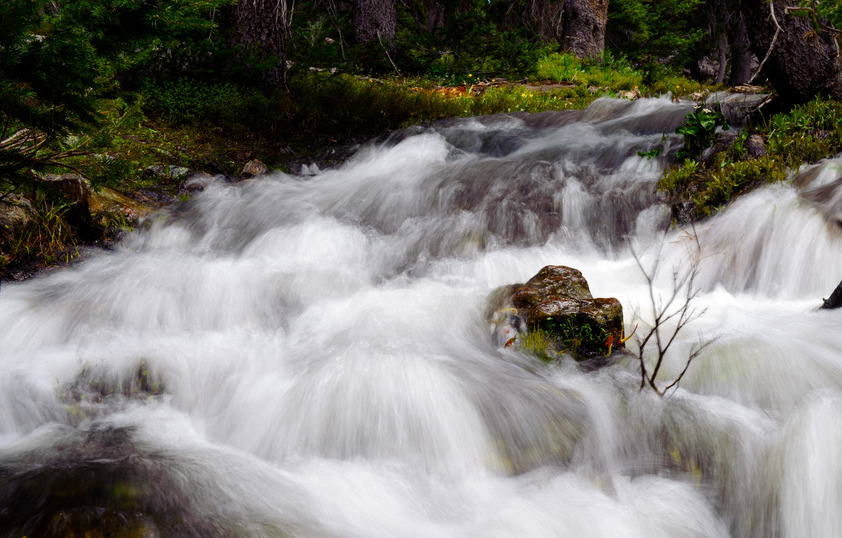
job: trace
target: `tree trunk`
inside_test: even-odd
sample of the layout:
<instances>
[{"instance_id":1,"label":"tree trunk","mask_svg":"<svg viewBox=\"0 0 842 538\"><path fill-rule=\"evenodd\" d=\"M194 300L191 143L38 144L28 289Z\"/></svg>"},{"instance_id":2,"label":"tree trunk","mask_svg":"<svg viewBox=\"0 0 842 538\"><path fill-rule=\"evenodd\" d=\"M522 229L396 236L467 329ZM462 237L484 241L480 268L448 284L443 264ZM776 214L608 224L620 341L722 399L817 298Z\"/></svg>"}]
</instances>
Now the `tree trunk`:
<instances>
[{"instance_id":1,"label":"tree trunk","mask_svg":"<svg viewBox=\"0 0 842 538\"><path fill-rule=\"evenodd\" d=\"M827 31L816 33L809 19L797 17L785 13L785 7L798 5L795 0L773 1L774 19L771 14L770 3L766 0L742 0L742 7L753 49L758 58L763 59L772 46L771 51L763 67L763 72L776 92L786 101L792 103L803 103L820 94L842 100L842 62L833 36ZM775 19L781 28L775 40L776 26Z\"/></svg>"},{"instance_id":2,"label":"tree trunk","mask_svg":"<svg viewBox=\"0 0 842 538\"><path fill-rule=\"evenodd\" d=\"M526 11L523 18L532 33L540 38L543 42L557 41L561 42L564 38L562 33L564 17L563 11L564 7L563 3L559 1L547 0L530 0L527 5Z\"/></svg>"},{"instance_id":3,"label":"tree trunk","mask_svg":"<svg viewBox=\"0 0 842 538\"><path fill-rule=\"evenodd\" d=\"M718 63L719 63L715 80L715 84L722 84L724 81L727 69L729 45L727 35L721 31L717 39Z\"/></svg>"},{"instance_id":4,"label":"tree trunk","mask_svg":"<svg viewBox=\"0 0 842 538\"><path fill-rule=\"evenodd\" d=\"M754 56L751 50L751 45L745 20L741 13L738 16L732 27L731 46L731 70L729 80L729 85L733 87L748 83L751 77L751 66Z\"/></svg>"},{"instance_id":5,"label":"tree trunk","mask_svg":"<svg viewBox=\"0 0 842 538\"><path fill-rule=\"evenodd\" d=\"M353 24L356 41L361 44L373 42L392 48L394 43L397 20L396 0L355 0L354 7L354 19Z\"/></svg>"},{"instance_id":6,"label":"tree trunk","mask_svg":"<svg viewBox=\"0 0 842 538\"><path fill-rule=\"evenodd\" d=\"M287 0L239 0L234 11L234 30L232 36L232 40L235 45L254 54L261 60L274 57L279 59L277 64L263 75L264 81L271 86L286 86L286 40L289 30L291 15L287 7Z\"/></svg>"},{"instance_id":7,"label":"tree trunk","mask_svg":"<svg viewBox=\"0 0 842 538\"><path fill-rule=\"evenodd\" d=\"M576 56L582 58L598 57L603 51L605 44L605 34L608 12L608 0L564 0L563 9L562 44L565 50L572 52Z\"/></svg>"},{"instance_id":8,"label":"tree trunk","mask_svg":"<svg viewBox=\"0 0 842 538\"><path fill-rule=\"evenodd\" d=\"M427 20L426 27L427 31L432 33L444 27L445 23L445 10L441 3L434 0L426 0L427 12Z\"/></svg>"}]
</instances>

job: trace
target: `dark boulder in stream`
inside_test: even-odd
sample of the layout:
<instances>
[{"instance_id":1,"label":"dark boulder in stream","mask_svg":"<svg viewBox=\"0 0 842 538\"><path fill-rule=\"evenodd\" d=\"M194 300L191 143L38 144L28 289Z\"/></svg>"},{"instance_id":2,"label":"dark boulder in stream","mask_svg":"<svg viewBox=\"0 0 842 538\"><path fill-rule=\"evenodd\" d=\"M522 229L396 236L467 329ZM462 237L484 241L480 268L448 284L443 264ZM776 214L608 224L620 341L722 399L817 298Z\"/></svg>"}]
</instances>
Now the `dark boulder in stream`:
<instances>
[{"instance_id":1,"label":"dark boulder in stream","mask_svg":"<svg viewBox=\"0 0 842 538\"><path fill-rule=\"evenodd\" d=\"M823 303L820 309L836 309L842 307L842 281L837 286L832 293L829 298L823 299Z\"/></svg>"},{"instance_id":2,"label":"dark boulder in stream","mask_svg":"<svg viewBox=\"0 0 842 538\"><path fill-rule=\"evenodd\" d=\"M615 348L622 346L623 326L623 315L622 306L616 298L594 298L589 289L588 283L580 271L571 267L550 265L543 268L525 284L517 284L498 289L491 298L491 319L498 335L509 336L502 344L509 345L531 333L541 333L547 337L552 351L568 353L579 361L609 356Z\"/></svg>"}]
</instances>

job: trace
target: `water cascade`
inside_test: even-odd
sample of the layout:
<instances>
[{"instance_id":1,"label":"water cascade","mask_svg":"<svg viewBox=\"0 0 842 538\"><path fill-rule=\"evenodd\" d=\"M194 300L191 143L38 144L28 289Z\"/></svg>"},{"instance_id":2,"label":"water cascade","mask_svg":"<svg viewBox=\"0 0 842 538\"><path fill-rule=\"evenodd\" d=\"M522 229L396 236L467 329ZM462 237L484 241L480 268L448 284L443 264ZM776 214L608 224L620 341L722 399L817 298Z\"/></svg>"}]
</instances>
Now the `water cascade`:
<instances>
[{"instance_id":1,"label":"water cascade","mask_svg":"<svg viewBox=\"0 0 842 538\"><path fill-rule=\"evenodd\" d=\"M581 536L598 537L835 536L842 527L842 338L842 311L816 310L842 277L840 160L821 163L787 184L757 189L694 230L667 229L670 213L654 190L668 155L681 143L672 133L693 106L664 99L600 100L586 110L459 119L397 132L386 142L363 147L344 166L301 177L276 173L240 184L218 180L186 203L161 212L111 250L24 283L4 284L0 293L0 536L59 535L62 528L112 529L138 536L501 537ZM617 297L625 307L626 324L651 322L650 290L634 259L632 248L645 267L658 267L652 290L657 298L671 294L673 271L687 271L698 260L696 311L705 313L679 333L660 374L665 382L676 377L695 344L715 339L694 361L679 386L663 398L640 388L639 365L622 355L605 368L587 372L569 358L548 365L515 347L497 347L484 314L488 297L497 287L526 280L547 264L581 269L596 297ZM640 157L638 153L663 146L661 158ZM687 255L698 239L699 258Z\"/></svg>"}]
</instances>

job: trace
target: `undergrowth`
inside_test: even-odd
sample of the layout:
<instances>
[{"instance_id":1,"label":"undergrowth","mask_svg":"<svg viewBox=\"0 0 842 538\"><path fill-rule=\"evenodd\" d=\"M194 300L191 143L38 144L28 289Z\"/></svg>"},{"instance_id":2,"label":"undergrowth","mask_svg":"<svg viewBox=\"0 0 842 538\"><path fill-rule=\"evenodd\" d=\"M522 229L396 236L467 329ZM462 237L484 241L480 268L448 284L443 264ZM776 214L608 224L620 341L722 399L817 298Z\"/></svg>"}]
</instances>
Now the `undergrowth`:
<instances>
[{"instance_id":1,"label":"undergrowth","mask_svg":"<svg viewBox=\"0 0 842 538\"><path fill-rule=\"evenodd\" d=\"M790 170L795 170L803 164L811 164L842 152L842 103L825 99L818 98L808 103L797 106L787 113L781 113L765 119L755 130L765 141L766 154L755 158L749 157L745 147L748 131L741 132L728 150L717 153L705 160L687 159L682 163L667 170L658 186L659 190L667 194L674 205L691 203L693 217L700 218L710 216L736 196L762 184L784 181L788 176Z\"/></svg>"}]
</instances>

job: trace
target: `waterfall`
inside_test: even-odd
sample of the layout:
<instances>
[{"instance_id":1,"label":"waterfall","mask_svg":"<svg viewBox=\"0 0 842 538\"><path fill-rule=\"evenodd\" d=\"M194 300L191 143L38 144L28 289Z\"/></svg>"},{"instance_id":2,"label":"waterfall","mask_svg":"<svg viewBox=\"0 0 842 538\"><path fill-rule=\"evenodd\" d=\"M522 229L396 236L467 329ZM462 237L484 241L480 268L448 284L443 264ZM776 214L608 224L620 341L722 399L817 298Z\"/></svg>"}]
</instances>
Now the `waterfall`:
<instances>
[{"instance_id":1,"label":"waterfall","mask_svg":"<svg viewBox=\"0 0 842 538\"><path fill-rule=\"evenodd\" d=\"M188 201L155 215L111 250L30 281L4 284L0 293L0 536L48 535L73 524L146 536L494 537L587 536L598 537L835 536L842 525L842 464L837 452L842 436L842 312L816 309L842 278L842 186L836 180L842 160L827 160L783 184L759 188L694 229L669 228L669 211L654 187L681 140L672 133L694 105L662 99L599 100L583 111L508 114L446 121L396 132L388 140L364 146L342 167L293 176L277 173L238 184L218 180ZM651 288L657 300L672 293L672 273L696 268L699 291L693 306L701 315L680 332L659 375L666 382L677 377L694 345L711 341L664 399L640 387L639 364L629 356L589 372L567 357L549 365L515 348L496 346L485 313L488 298L497 287L525 281L548 263L581 269L595 297L617 297L624 306L627 330L651 320L650 289L633 256L646 268L659 266ZM661 158L640 157L639 153L662 147Z\"/></svg>"}]
</instances>

